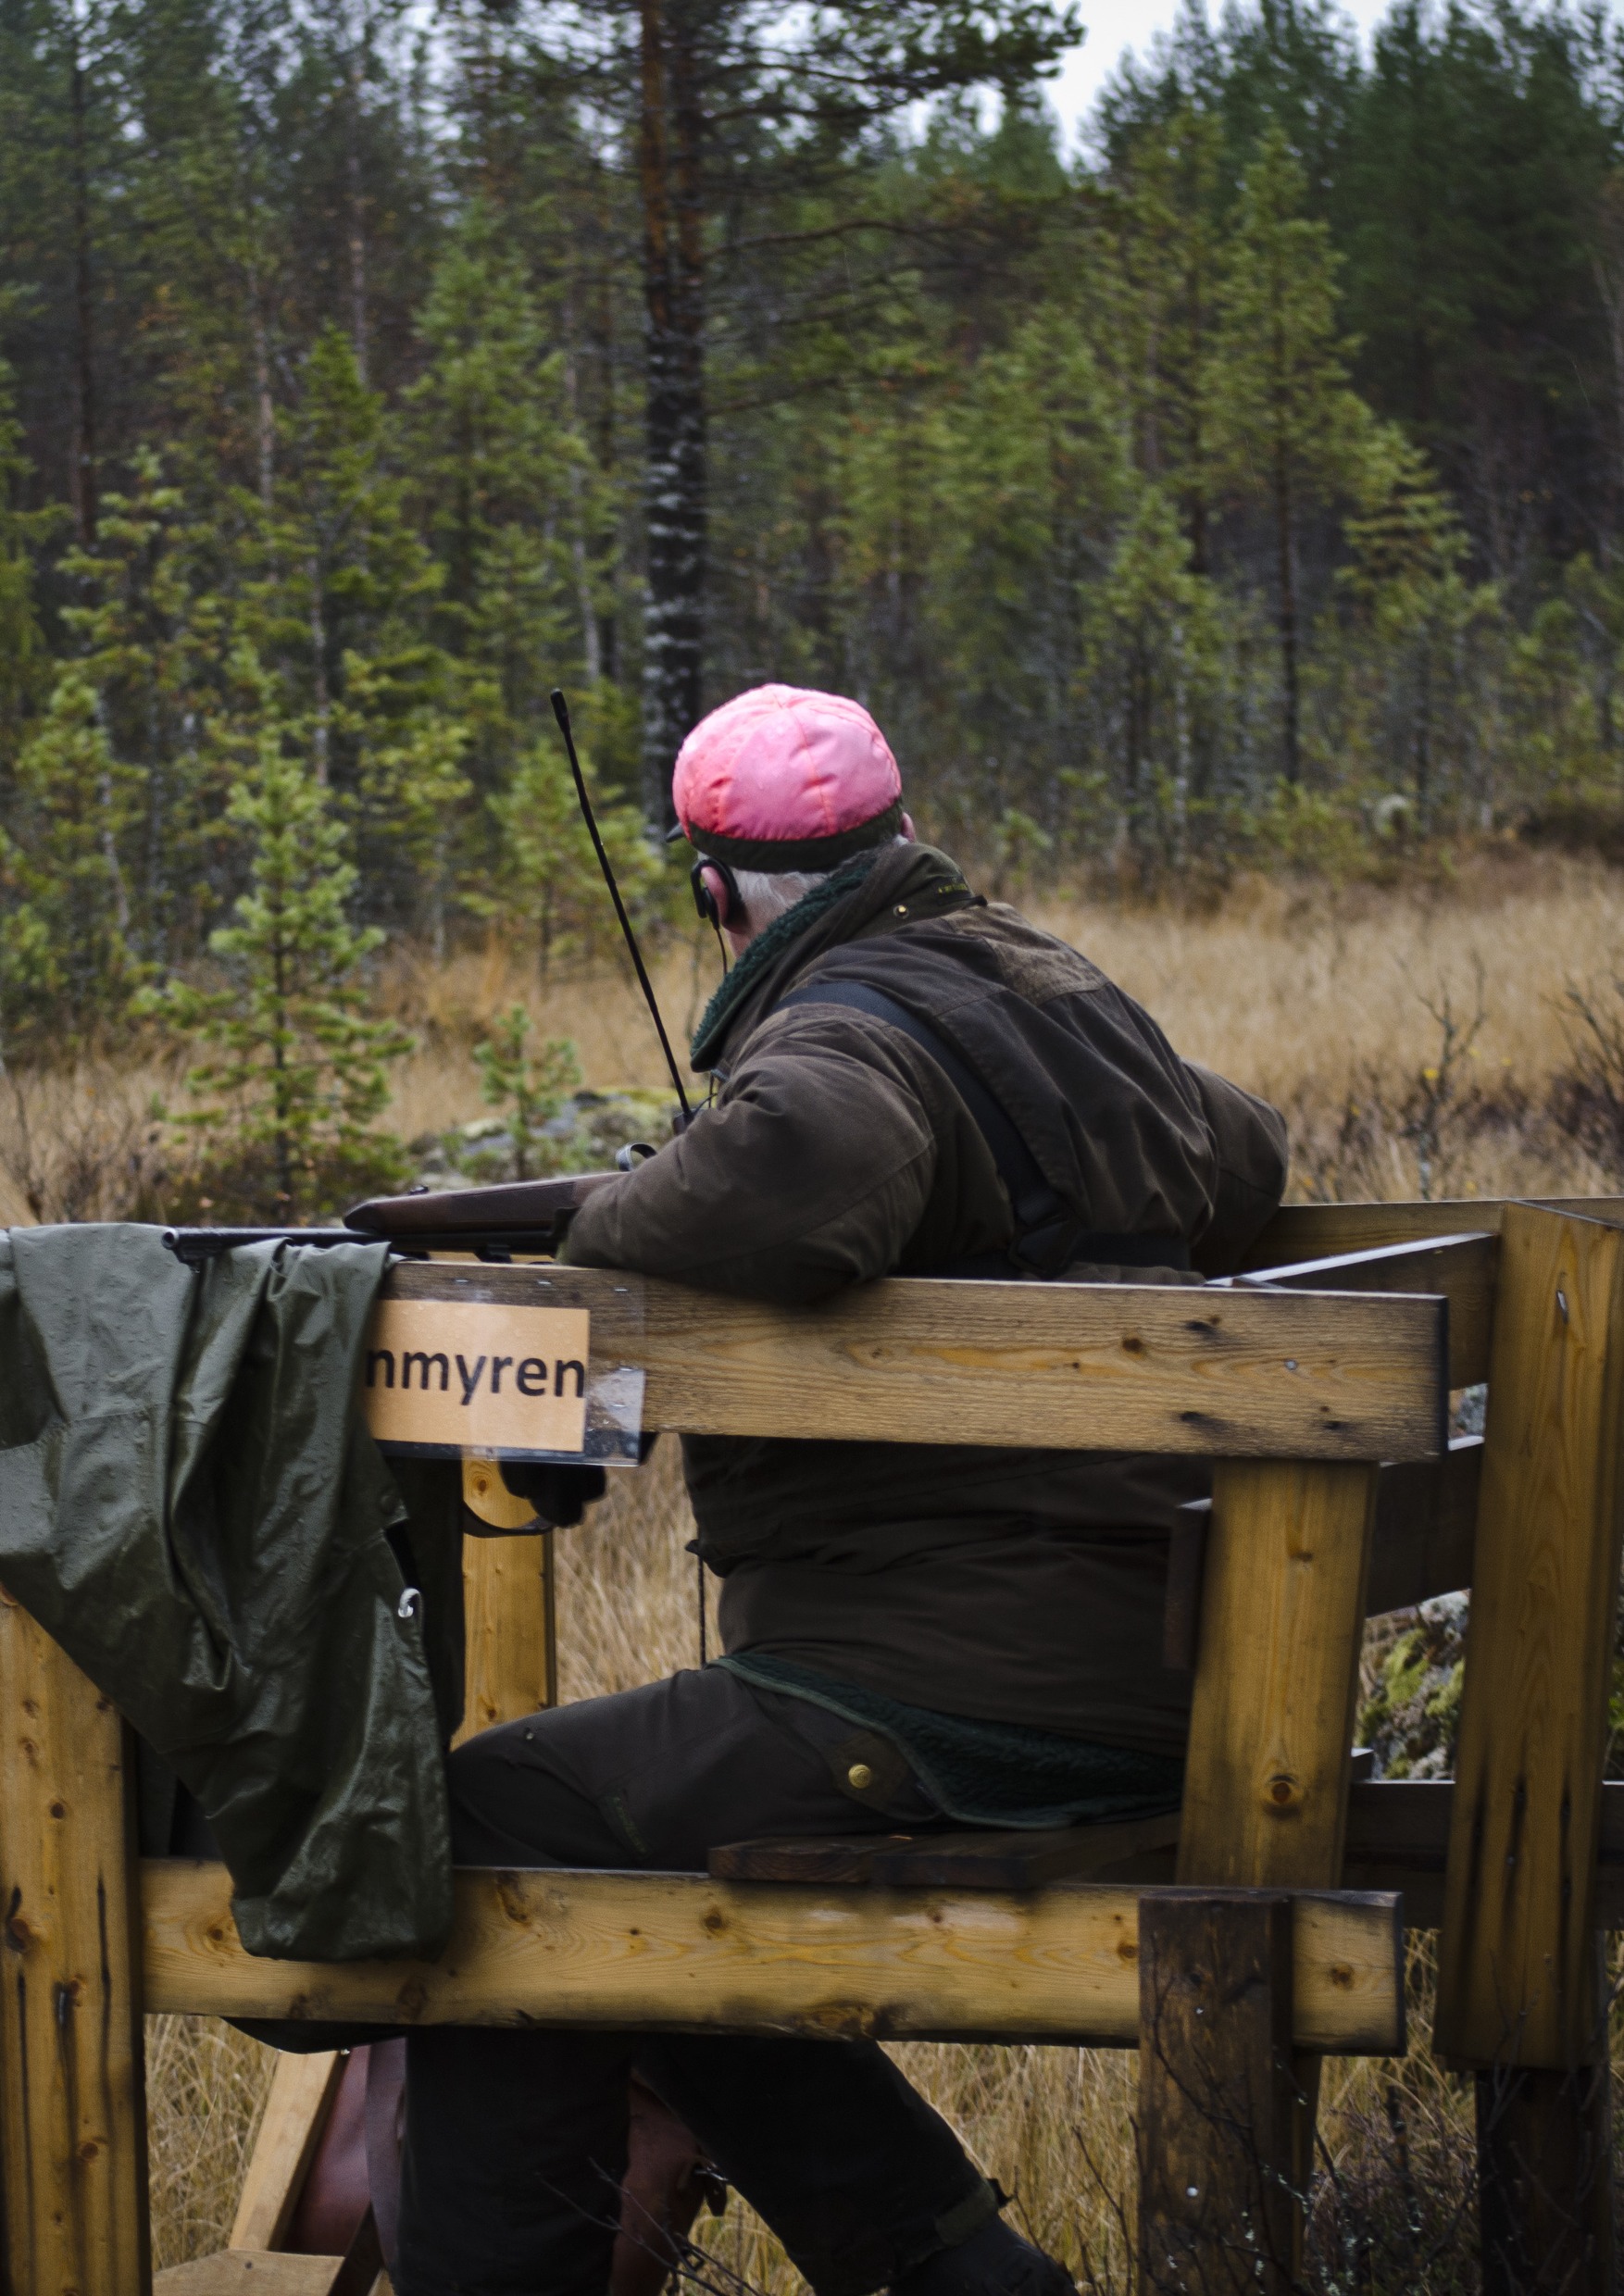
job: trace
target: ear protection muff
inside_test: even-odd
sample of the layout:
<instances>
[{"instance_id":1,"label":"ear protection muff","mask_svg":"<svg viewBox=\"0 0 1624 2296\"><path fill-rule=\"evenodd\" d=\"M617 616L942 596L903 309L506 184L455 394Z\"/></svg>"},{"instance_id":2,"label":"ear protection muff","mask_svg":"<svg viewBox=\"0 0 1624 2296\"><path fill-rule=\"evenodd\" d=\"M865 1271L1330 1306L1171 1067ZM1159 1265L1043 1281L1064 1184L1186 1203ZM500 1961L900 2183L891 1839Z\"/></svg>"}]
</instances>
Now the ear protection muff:
<instances>
[{"instance_id":1,"label":"ear protection muff","mask_svg":"<svg viewBox=\"0 0 1624 2296\"><path fill-rule=\"evenodd\" d=\"M718 930L742 917L743 910L743 897L732 869L725 863L702 856L693 863L690 873L696 911L699 918Z\"/></svg>"}]
</instances>

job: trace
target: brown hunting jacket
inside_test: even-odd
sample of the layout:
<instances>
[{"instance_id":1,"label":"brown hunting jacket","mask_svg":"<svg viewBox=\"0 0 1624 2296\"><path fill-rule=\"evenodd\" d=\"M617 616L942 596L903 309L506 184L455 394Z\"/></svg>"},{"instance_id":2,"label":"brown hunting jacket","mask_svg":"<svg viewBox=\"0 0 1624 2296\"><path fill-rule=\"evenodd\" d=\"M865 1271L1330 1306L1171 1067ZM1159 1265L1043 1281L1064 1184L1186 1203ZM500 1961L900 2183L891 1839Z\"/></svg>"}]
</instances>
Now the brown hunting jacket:
<instances>
[{"instance_id":1,"label":"brown hunting jacket","mask_svg":"<svg viewBox=\"0 0 1624 2296\"><path fill-rule=\"evenodd\" d=\"M927 1275L1011 1243L1012 1205L986 1138L940 1063L898 1028L848 1004L781 1003L809 980L867 983L918 1017L992 1092L1083 1230L1179 1239L1168 1258L1211 1276L1233 1268L1280 1199L1286 1167L1284 1125L1272 1107L1176 1055L1151 1017L1084 957L1007 906L980 901L944 855L913 844L858 858L754 942L701 1025L693 1054L719 1089L686 1134L585 1203L565 1253L572 1263L630 1268L742 1297L798 1304L883 1274ZM1168 1536L1176 1508L1206 1487L1200 1465L1120 1454L858 1442L686 1438L685 1466L706 1564L720 1577L724 1647L781 1658L939 1712L1034 1727L1154 1753L1182 1753L1189 1682L1159 1663ZM1087 1264L1068 1268L1070 1279L1193 1280L1181 1272Z\"/></svg>"}]
</instances>

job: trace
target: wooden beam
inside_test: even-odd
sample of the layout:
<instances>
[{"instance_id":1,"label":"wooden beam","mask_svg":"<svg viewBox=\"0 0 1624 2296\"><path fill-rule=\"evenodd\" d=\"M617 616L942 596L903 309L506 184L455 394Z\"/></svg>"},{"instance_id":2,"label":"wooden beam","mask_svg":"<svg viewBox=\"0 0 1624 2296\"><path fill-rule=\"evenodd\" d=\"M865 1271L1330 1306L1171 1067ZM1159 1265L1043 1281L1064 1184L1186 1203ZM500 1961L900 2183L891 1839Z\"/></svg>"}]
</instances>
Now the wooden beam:
<instances>
[{"instance_id":1,"label":"wooden beam","mask_svg":"<svg viewBox=\"0 0 1624 2296\"><path fill-rule=\"evenodd\" d=\"M1438 1294L1448 1300L1448 1383L1453 1390L1487 1379L1499 1242L1496 1233L1483 1231L1390 1245L1258 1269L1226 1280L1227 1286L1287 1288L1322 1292L1343 1291L1389 1294Z\"/></svg>"},{"instance_id":2,"label":"wooden beam","mask_svg":"<svg viewBox=\"0 0 1624 2296\"><path fill-rule=\"evenodd\" d=\"M418 2023L583 2026L1135 2045L1138 2028L1138 1894L1133 1889L1065 1885L1021 1897L723 1884L701 1875L459 1871L453 1939L438 1963L298 1964L252 1957L243 1950L230 1912L231 1880L221 1866L166 1859L142 1867L147 2007L224 2015ZM1396 1898L1313 1891L1297 1898L1293 1952L1298 2043L1336 2053L1391 2053L1404 2046L1401 1933Z\"/></svg>"},{"instance_id":3,"label":"wooden beam","mask_svg":"<svg viewBox=\"0 0 1624 2296\"><path fill-rule=\"evenodd\" d=\"M389 1278L386 1297L589 1308L594 1360L645 1371L644 1425L691 1432L819 1438L837 1427L845 1438L930 1443L1137 1449L1179 1454L1348 1459L1435 1456L1444 1447L1444 1311L1439 1300L1126 1285L996 1284L894 1279L856 1288L816 1306L786 1311L614 1271L444 1262L400 1265Z\"/></svg>"},{"instance_id":4,"label":"wooden beam","mask_svg":"<svg viewBox=\"0 0 1624 2296\"><path fill-rule=\"evenodd\" d=\"M1516 1206L1503 1220L1501 1280L1486 1434L1438 1989L1436 2047L1455 2065L1568 2070L1605 2053L1605 2013L1595 1991L1595 1885L1613 1641L1624 1526L1624 1486L1619 1456L1624 1414L1624 1229Z\"/></svg>"},{"instance_id":5,"label":"wooden beam","mask_svg":"<svg viewBox=\"0 0 1624 2296\"><path fill-rule=\"evenodd\" d=\"M265 2109L246 2170L229 2244L230 2249L272 2251L281 2247L292 2221L336 2095L345 2060L338 2051L281 2054L278 2059Z\"/></svg>"},{"instance_id":6,"label":"wooden beam","mask_svg":"<svg viewBox=\"0 0 1624 2296\"><path fill-rule=\"evenodd\" d=\"M1199 2296L1287 2296L1295 2285L1296 2215L1295 2128L1300 2100L1292 2067L1292 1901L1283 1895L1174 1891L1147 1893L1141 1903L1141 2025L1139 2104L1140 2278L1146 2290L1199 2291Z\"/></svg>"},{"instance_id":7,"label":"wooden beam","mask_svg":"<svg viewBox=\"0 0 1624 2296\"><path fill-rule=\"evenodd\" d=\"M1368 1616L1376 1616L1471 1586L1483 1446L1480 1437L1454 1438L1444 1457L1436 1461L1384 1464L1378 1474L1369 1576L1366 1600Z\"/></svg>"},{"instance_id":8,"label":"wooden beam","mask_svg":"<svg viewBox=\"0 0 1624 2296\"><path fill-rule=\"evenodd\" d=\"M1261 1887L1327 1887L1340 1875L1376 1474L1373 1467L1229 1461L1217 1468L1207 1545L1179 1859L1181 1883Z\"/></svg>"},{"instance_id":9,"label":"wooden beam","mask_svg":"<svg viewBox=\"0 0 1624 2296\"><path fill-rule=\"evenodd\" d=\"M1498 1232L1508 1200L1470 1198L1432 1202L1353 1202L1342 1204L1297 1204L1283 1205L1261 1232L1245 1260L1251 1269L1474 1231ZM1546 1208L1612 1222L1624 1221L1624 1197L1526 1199Z\"/></svg>"},{"instance_id":10,"label":"wooden beam","mask_svg":"<svg viewBox=\"0 0 1624 2296\"><path fill-rule=\"evenodd\" d=\"M1350 1791L1346 1838L1340 1886L1346 1891L1402 1893L1405 1929L1437 1929L1443 1918L1443 1883L1453 1792L1450 1780L1405 1780L1355 1781ZM1595 1916L1598 1930L1624 1929L1624 1783L1605 1786ZM1170 1848L1139 1849L1091 1870L1093 1880L1140 1888L1162 1888L1173 1882L1177 1844Z\"/></svg>"},{"instance_id":11,"label":"wooden beam","mask_svg":"<svg viewBox=\"0 0 1624 2296\"><path fill-rule=\"evenodd\" d=\"M0 1593L0 1905L4 1905L4 1984L0 1986L0 2184L4 2203L5 2290L16 2296L136 2296L150 2284L143 2039L132 1909L133 1794L130 1736L113 1707L17 1603Z\"/></svg>"}]
</instances>

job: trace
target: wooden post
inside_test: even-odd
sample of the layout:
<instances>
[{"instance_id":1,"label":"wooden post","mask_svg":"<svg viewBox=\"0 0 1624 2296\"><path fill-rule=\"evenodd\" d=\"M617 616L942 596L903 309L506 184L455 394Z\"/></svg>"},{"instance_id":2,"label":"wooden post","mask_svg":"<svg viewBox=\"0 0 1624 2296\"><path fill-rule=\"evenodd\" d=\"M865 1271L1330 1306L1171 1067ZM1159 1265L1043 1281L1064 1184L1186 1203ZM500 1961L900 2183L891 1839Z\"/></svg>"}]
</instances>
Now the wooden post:
<instances>
[{"instance_id":1,"label":"wooden post","mask_svg":"<svg viewBox=\"0 0 1624 2296\"><path fill-rule=\"evenodd\" d=\"M507 1535L466 1535L464 1541L464 1595L466 1620L466 1666L464 1718L456 1741L557 1703L552 1531L523 1535L523 1527L536 1520L531 1504L508 1492L493 1462L472 1454L463 1462L464 1504L478 1520Z\"/></svg>"},{"instance_id":2,"label":"wooden post","mask_svg":"<svg viewBox=\"0 0 1624 2296\"><path fill-rule=\"evenodd\" d=\"M468 1539L463 1549L467 1649L464 1719L455 1742L556 1703L551 1531L527 1536Z\"/></svg>"},{"instance_id":3,"label":"wooden post","mask_svg":"<svg viewBox=\"0 0 1624 2296\"><path fill-rule=\"evenodd\" d=\"M1612 2286L1611 2069L1605 2060L1567 2072L1530 2069L1481 2071L1476 2075L1483 2296L1576 2296Z\"/></svg>"},{"instance_id":4,"label":"wooden post","mask_svg":"<svg viewBox=\"0 0 1624 2296\"><path fill-rule=\"evenodd\" d=\"M1292 1901L1281 1894L1149 1892L1140 1900L1140 2267L1144 2288L1165 2296L1285 2296L1293 2285L1297 2217L1295 2148L1298 2097L1293 2068Z\"/></svg>"},{"instance_id":5,"label":"wooden post","mask_svg":"<svg viewBox=\"0 0 1624 2296\"><path fill-rule=\"evenodd\" d=\"M1332 1888L1340 1881L1376 1475L1373 1466L1227 1461L1217 1467L1206 1553L1179 1863L1180 1883Z\"/></svg>"},{"instance_id":6,"label":"wooden post","mask_svg":"<svg viewBox=\"0 0 1624 2296\"><path fill-rule=\"evenodd\" d=\"M1619 1453L1624 1416L1624 1230L1568 1215L1508 1205L1502 1222L1502 1254L1441 1948L1435 2047L1451 2064L1501 2077L1518 2071L1566 2076L1606 2060L1605 2012L1596 1985L1595 1890L1612 1645L1624 1527ZM1591 2115L1581 2141L1573 2082L1500 2080L1500 2109L1480 2122L1485 2260L1539 2254L1552 2224L1585 2227L1568 2277L1499 2284L1599 2292L1612 2287L1610 2217L1591 2204L1605 2127Z\"/></svg>"},{"instance_id":7,"label":"wooden post","mask_svg":"<svg viewBox=\"0 0 1624 2296\"><path fill-rule=\"evenodd\" d=\"M1375 1466L1230 1460L1217 1466L1207 1541L1178 1871L1181 1884L1269 1887L1335 1887L1341 1877L1377 1477ZM1294 2149L1290 2181L1295 2209L1312 2174L1318 2060L1301 2054L1295 2062ZM1212 2274L1225 2269L1221 2247L1207 2258ZM1293 2243L1302 2239L1298 2208Z\"/></svg>"},{"instance_id":8,"label":"wooden post","mask_svg":"<svg viewBox=\"0 0 1624 2296\"><path fill-rule=\"evenodd\" d=\"M151 2283L138 1929L132 1929L136 1875L129 1735L119 1715L19 1604L0 1595L0 1897L5 1908L0 1951L0 2153L6 2296L145 2296Z\"/></svg>"}]
</instances>

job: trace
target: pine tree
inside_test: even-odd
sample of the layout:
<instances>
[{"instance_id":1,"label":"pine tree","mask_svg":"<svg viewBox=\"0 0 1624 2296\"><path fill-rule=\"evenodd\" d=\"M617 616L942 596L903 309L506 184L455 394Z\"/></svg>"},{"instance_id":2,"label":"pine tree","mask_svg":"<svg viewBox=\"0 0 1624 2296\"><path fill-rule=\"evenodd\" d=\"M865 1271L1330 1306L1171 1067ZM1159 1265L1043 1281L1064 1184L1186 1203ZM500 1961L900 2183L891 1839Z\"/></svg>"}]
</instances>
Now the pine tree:
<instances>
[{"instance_id":1,"label":"pine tree","mask_svg":"<svg viewBox=\"0 0 1624 2296\"><path fill-rule=\"evenodd\" d=\"M504 784L554 684L595 668L596 613L611 505L567 403L566 357L518 255L506 243L491 209L477 202L453 234L429 285L419 325L429 362L404 397L404 452L445 580L434 603L434 621L459 669L458 692L471 737L468 767L474 788L485 796Z\"/></svg>"},{"instance_id":2,"label":"pine tree","mask_svg":"<svg viewBox=\"0 0 1624 2296\"><path fill-rule=\"evenodd\" d=\"M22 505L29 468L22 428L15 410L15 375L10 364L0 356L0 758L8 755L48 677L48 661L35 598L34 556L59 521L53 511L28 511Z\"/></svg>"},{"instance_id":3,"label":"pine tree","mask_svg":"<svg viewBox=\"0 0 1624 2296\"><path fill-rule=\"evenodd\" d=\"M1301 780L1301 607L1299 554L1301 522L1306 507L1351 490L1369 445L1370 413L1349 385L1347 346L1338 331L1336 295L1337 265L1327 227L1304 214L1305 177L1278 130L1269 133L1245 176L1220 294L1221 318L1212 371L1211 415L1214 465L1237 491L1264 500L1271 524L1281 693L1281 764L1288 785Z\"/></svg>"},{"instance_id":4,"label":"pine tree","mask_svg":"<svg viewBox=\"0 0 1624 2296\"><path fill-rule=\"evenodd\" d=\"M489 802L499 837L494 896L470 896L470 905L510 918L522 914L535 931L540 980L544 985L556 956L590 948L613 929L612 914L567 766L555 739L543 739L521 759L507 787ZM639 811L632 805L594 804L594 815L628 909L657 910L664 881L662 861L649 844Z\"/></svg>"},{"instance_id":5,"label":"pine tree","mask_svg":"<svg viewBox=\"0 0 1624 2296\"><path fill-rule=\"evenodd\" d=\"M558 1116L568 1096L581 1081L574 1044L564 1039L548 1040L532 1054L526 1043L533 1023L524 1006L516 1004L493 1022L490 1038L475 1046L473 1054L480 1070L482 1096L488 1105L505 1110L512 1150L512 1179L521 1181L552 1167L543 1128Z\"/></svg>"},{"instance_id":6,"label":"pine tree","mask_svg":"<svg viewBox=\"0 0 1624 2296\"><path fill-rule=\"evenodd\" d=\"M143 776L117 755L97 690L80 664L68 664L59 673L43 718L17 761L15 833L7 842L8 932L18 968L13 990L27 989L22 1010L14 1006L11 1022L13 1054L19 1048L20 1023L31 1024L35 1050L45 1050L55 1022L56 1049L121 1019L144 973L133 940L133 917L124 855L139 805Z\"/></svg>"},{"instance_id":7,"label":"pine tree","mask_svg":"<svg viewBox=\"0 0 1624 2296\"><path fill-rule=\"evenodd\" d=\"M217 992L177 982L145 1000L145 1009L212 1050L188 1075L191 1090L213 1101L183 1120L206 1139L217 1197L236 1195L262 1216L290 1220L337 1208L346 1194L401 1177L399 1144L375 1128L388 1100L387 1067L411 1049L411 1039L392 1022L368 1017L367 963L383 941L380 930L354 927L348 913L357 880L331 801L273 707L266 706L252 742L252 756L233 787L228 816L249 845L249 886L234 905L233 921L212 934L209 945L231 983Z\"/></svg>"},{"instance_id":8,"label":"pine tree","mask_svg":"<svg viewBox=\"0 0 1624 2296\"><path fill-rule=\"evenodd\" d=\"M443 575L413 518L398 432L380 395L363 382L349 334L331 325L319 336L306 362L301 400L285 425L286 442L268 512L245 504L251 523L239 557L237 629L278 682L280 714L306 755L315 784L332 791L339 813L355 826L364 912L397 923L443 906L443 876L466 785L456 768L465 737L446 721L459 711L455 676L430 627ZM425 843L423 825L431 816L437 833Z\"/></svg>"}]
</instances>

